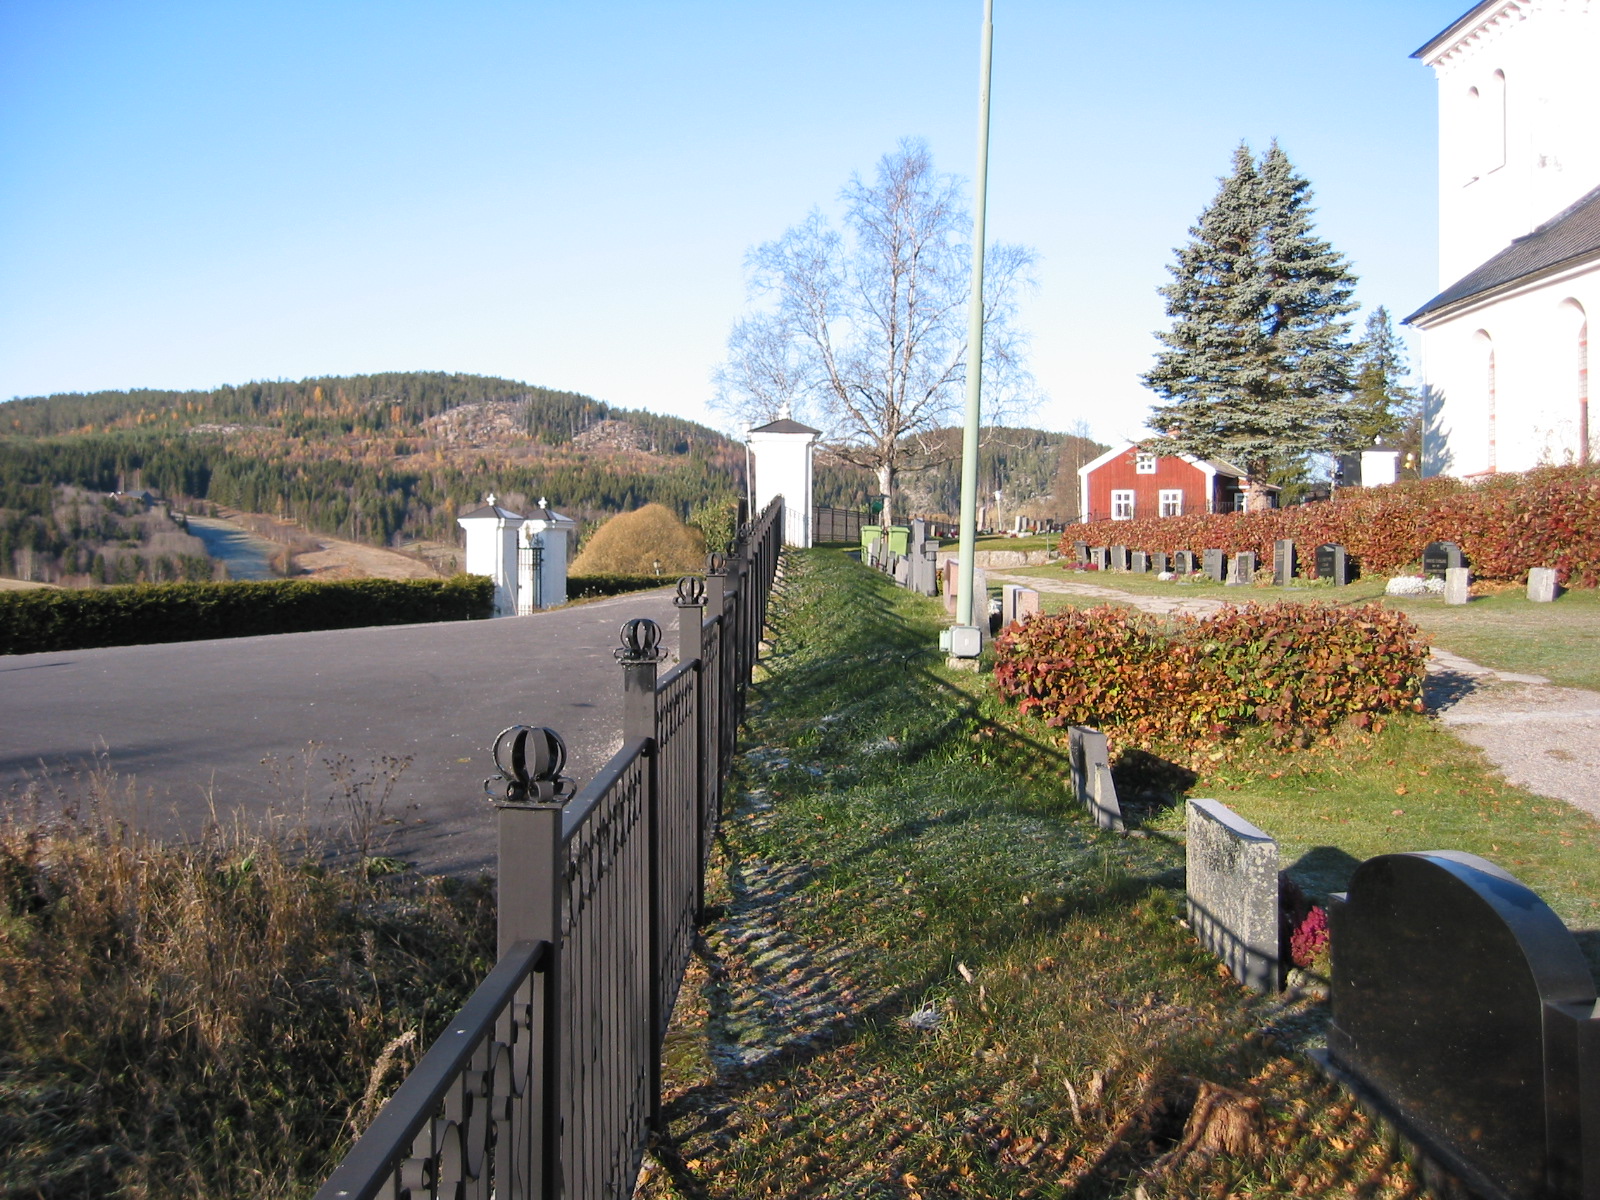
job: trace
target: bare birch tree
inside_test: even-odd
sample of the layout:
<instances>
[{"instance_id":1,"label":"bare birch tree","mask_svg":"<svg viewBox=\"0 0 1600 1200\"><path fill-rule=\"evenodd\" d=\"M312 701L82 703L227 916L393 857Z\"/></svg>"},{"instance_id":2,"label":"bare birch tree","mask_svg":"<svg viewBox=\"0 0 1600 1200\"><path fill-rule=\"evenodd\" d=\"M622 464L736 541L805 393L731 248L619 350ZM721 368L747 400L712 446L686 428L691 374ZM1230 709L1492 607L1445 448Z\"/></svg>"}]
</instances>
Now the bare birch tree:
<instances>
[{"instance_id":1,"label":"bare birch tree","mask_svg":"<svg viewBox=\"0 0 1600 1200\"><path fill-rule=\"evenodd\" d=\"M963 400L969 354L967 339L971 223L960 178L937 173L925 143L909 139L879 161L871 183L854 176L840 194L845 207L843 234L816 211L777 240L753 248L746 261L751 311L734 323L727 358L716 373L719 409L754 424L788 411L823 428L824 440L842 460L874 471L884 500L884 525L891 522L896 479L901 472L930 465L949 440L930 437L953 423ZM1013 325L1017 293L1029 284L1035 253L1024 246L994 245L986 255L984 365L986 422L1031 391L1032 380L1022 360L1027 340Z\"/></svg>"}]
</instances>

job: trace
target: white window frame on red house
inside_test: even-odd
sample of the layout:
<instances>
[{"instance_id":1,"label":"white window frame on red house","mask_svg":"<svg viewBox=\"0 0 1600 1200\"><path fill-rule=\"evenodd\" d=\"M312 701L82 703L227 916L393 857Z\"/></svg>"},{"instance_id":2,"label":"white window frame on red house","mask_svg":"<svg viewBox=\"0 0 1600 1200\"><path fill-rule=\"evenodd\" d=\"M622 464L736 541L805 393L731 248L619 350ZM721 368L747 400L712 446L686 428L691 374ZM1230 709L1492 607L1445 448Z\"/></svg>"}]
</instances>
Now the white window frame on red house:
<instances>
[{"instance_id":1,"label":"white window frame on red house","mask_svg":"<svg viewBox=\"0 0 1600 1200\"><path fill-rule=\"evenodd\" d=\"M1179 516L1183 514L1183 489L1162 489L1159 494L1159 513L1160 517Z\"/></svg>"},{"instance_id":2,"label":"white window frame on red house","mask_svg":"<svg viewBox=\"0 0 1600 1200\"><path fill-rule=\"evenodd\" d=\"M1154 452L1136 451L1135 456L1135 470L1137 474L1157 474L1157 456Z\"/></svg>"},{"instance_id":3,"label":"white window frame on red house","mask_svg":"<svg viewBox=\"0 0 1600 1200\"><path fill-rule=\"evenodd\" d=\"M1113 489L1110 494L1111 500L1111 516L1113 520L1127 520L1134 518L1135 506L1135 492L1131 489Z\"/></svg>"}]
</instances>

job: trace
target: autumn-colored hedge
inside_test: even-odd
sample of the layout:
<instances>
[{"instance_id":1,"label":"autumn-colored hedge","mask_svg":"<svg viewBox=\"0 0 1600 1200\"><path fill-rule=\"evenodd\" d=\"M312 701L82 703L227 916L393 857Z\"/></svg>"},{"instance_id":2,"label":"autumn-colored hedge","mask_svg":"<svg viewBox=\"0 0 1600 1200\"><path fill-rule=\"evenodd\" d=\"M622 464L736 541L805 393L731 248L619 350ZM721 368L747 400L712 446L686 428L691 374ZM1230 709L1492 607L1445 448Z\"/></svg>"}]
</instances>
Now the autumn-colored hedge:
<instances>
[{"instance_id":1,"label":"autumn-colored hedge","mask_svg":"<svg viewBox=\"0 0 1600 1200\"><path fill-rule=\"evenodd\" d=\"M1522 581L1532 567L1554 567L1564 585L1600 587L1600 467L1544 467L1524 474L1500 474L1472 483L1442 477L1375 488L1345 488L1331 501L1263 512L1150 518L1069 526L1062 536L1062 548L1069 555L1076 540L1096 545L1117 544L1153 553L1211 549L1257 552L1263 565L1272 563L1273 542L1286 538L1296 541L1304 574L1314 574L1314 548L1323 543L1341 543L1367 574L1394 573L1417 566L1428 541L1453 541L1460 545L1476 577Z\"/></svg>"},{"instance_id":2,"label":"autumn-colored hedge","mask_svg":"<svg viewBox=\"0 0 1600 1200\"><path fill-rule=\"evenodd\" d=\"M94 589L46 589L0 593L0 655L124 645L135 645L369 626L487 618L492 612L494 585L488 577L461 575L451 579L310 581L145 584Z\"/></svg>"},{"instance_id":3,"label":"autumn-colored hedge","mask_svg":"<svg viewBox=\"0 0 1600 1200\"><path fill-rule=\"evenodd\" d=\"M1354 608L1296 604L1227 606L1208 618L1177 618L1169 627L1144 613L1108 606L1035 617L998 635L994 676L999 693L1052 726L1088 724L1134 746L1210 745L1252 726L1265 726L1280 743L1303 745L1346 719L1364 729L1385 713L1419 710L1427 648L1415 625L1404 614L1375 604Z\"/></svg>"}]
</instances>

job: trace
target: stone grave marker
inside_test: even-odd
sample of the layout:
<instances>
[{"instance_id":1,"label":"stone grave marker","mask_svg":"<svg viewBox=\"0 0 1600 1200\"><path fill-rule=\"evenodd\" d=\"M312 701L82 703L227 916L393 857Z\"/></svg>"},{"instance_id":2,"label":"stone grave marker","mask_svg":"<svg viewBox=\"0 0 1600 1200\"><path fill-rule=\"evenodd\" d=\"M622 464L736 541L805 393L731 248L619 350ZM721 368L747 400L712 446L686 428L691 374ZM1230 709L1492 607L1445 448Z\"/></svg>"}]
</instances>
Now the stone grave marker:
<instances>
[{"instance_id":1,"label":"stone grave marker","mask_svg":"<svg viewBox=\"0 0 1600 1200\"><path fill-rule=\"evenodd\" d=\"M1081 540L1077 540L1073 542L1074 550L1074 562L1081 565L1089 563L1089 548L1087 543Z\"/></svg>"},{"instance_id":2,"label":"stone grave marker","mask_svg":"<svg viewBox=\"0 0 1600 1200\"><path fill-rule=\"evenodd\" d=\"M1429 542L1423 551L1422 562L1423 576L1443 578L1449 569L1463 567L1465 563L1459 547L1455 542Z\"/></svg>"},{"instance_id":3,"label":"stone grave marker","mask_svg":"<svg viewBox=\"0 0 1600 1200\"><path fill-rule=\"evenodd\" d=\"M1090 549L1091 565L1098 571L1105 572L1110 570L1110 549L1106 547L1094 547Z\"/></svg>"},{"instance_id":4,"label":"stone grave marker","mask_svg":"<svg viewBox=\"0 0 1600 1200\"><path fill-rule=\"evenodd\" d=\"M1316 555L1316 572L1318 580L1331 580L1334 586L1347 586L1350 581L1349 565L1345 547L1338 544L1323 544L1318 547Z\"/></svg>"},{"instance_id":5,"label":"stone grave marker","mask_svg":"<svg viewBox=\"0 0 1600 1200\"><path fill-rule=\"evenodd\" d=\"M1126 546L1120 545L1113 545L1110 549L1110 561L1112 571L1125 572L1129 570L1129 552Z\"/></svg>"},{"instance_id":6,"label":"stone grave marker","mask_svg":"<svg viewBox=\"0 0 1600 1200\"><path fill-rule=\"evenodd\" d=\"M1528 600L1536 602L1553 602L1560 593L1556 570L1552 568L1532 568L1529 572L1527 591Z\"/></svg>"},{"instance_id":7,"label":"stone grave marker","mask_svg":"<svg viewBox=\"0 0 1600 1200\"><path fill-rule=\"evenodd\" d=\"M1150 555L1143 551L1135 551L1131 553L1130 564L1130 570L1134 573L1148 573L1150 568Z\"/></svg>"},{"instance_id":8,"label":"stone grave marker","mask_svg":"<svg viewBox=\"0 0 1600 1200\"><path fill-rule=\"evenodd\" d=\"M942 584L946 611L951 614L955 613L959 583L958 578L959 571L958 560L953 557L944 561L943 577Z\"/></svg>"},{"instance_id":9,"label":"stone grave marker","mask_svg":"<svg viewBox=\"0 0 1600 1200\"><path fill-rule=\"evenodd\" d=\"M1151 570L1158 574L1168 573L1171 569L1168 553L1164 552L1155 552L1151 557Z\"/></svg>"},{"instance_id":10,"label":"stone grave marker","mask_svg":"<svg viewBox=\"0 0 1600 1200\"><path fill-rule=\"evenodd\" d=\"M1227 560L1223 551L1219 549L1208 549L1203 551L1204 575L1213 581L1220 583L1224 581Z\"/></svg>"},{"instance_id":11,"label":"stone grave marker","mask_svg":"<svg viewBox=\"0 0 1600 1200\"><path fill-rule=\"evenodd\" d=\"M1100 828L1122 830L1124 826L1119 802L1110 770L1106 735L1087 726L1070 726L1069 731L1069 754L1075 797L1092 814Z\"/></svg>"},{"instance_id":12,"label":"stone grave marker","mask_svg":"<svg viewBox=\"0 0 1600 1200\"><path fill-rule=\"evenodd\" d=\"M1279 947L1279 855L1276 840L1214 799L1192 799L1187 802L1186 882L1189 923L1199 942L1216 955L1242 984L1263 992L1278 991L1280 980Z\"/></svg>"},{"instance_id":13,"label":"stone grave marker","mask_svg":"<svg viewBox=\"0 0 1600 1200\"><path fill-rule=\"evenodd\" d=\"M1274 584L1280 587L1288 586L1292 581L1296 572L1297 559L1295 543L1289 539L1280 539L1274 542Z\"/></svg>"},{"instance_id":14,"label":"stone grave marker","mask_svg":"<svg viewBox=\"0 0 1600 1200\"><path fill-rule=\"evenodd\" d=\"M1256 566L1256 554L1250 551L1236 553L1230 562L1227 582L1228 586L1244 586L1253 583Z\"/></svg>"},{"instance_id":15,"label":"stone grave marker","mask_svg":"<svg viewBox=\"0 0 1600 1200\"><path fill-rule=\"evenodd\" d=\"M1022 587L1018 590L1016 602L1017 606L1015 618L1019 621L1024 621L1042 611L1040 594L1038 590L1026 587Z\"/></svg>"},{"instance_id":16,"label":"stone grave marker","mask_svg":"<svg viewBox=\"0 0 1600 1200\"><path fill-rule=\"evenodd\" d=\"M1451 567L1444 572L1445 584L1444 600L1447 605L1466 605L1470 598L1470 569L1465 567Z\"/></svg>"},{"instance_id":17,"label":"stone grave marker","mask_svg":"<svg viewBox=\"0 0 1600 1200\"><path fill-rule=\"evenodd\" d=\"M1534 893L1497 865L1467 853L1442 852L1392 853L1369 859L1354 871L1346 896L1330 906L1332 1022L1320 1061L1477 1196L1575 1199L1600 1195L1600 1094L1596 1091L1600 1038L1594 982L1581 949L1558 916Z\"/></svg>"},{"instance_id":18,"label":"stone grave marker","mask_svg":"<svg viewBox=\"0 0 1600 1200\"><path fill-rule=\"evenodd\" d=\"M892 577L900 587L910 587L911 560L908 556L894 555L892 559Z\"/></svg>"},{"instance_id":19,"label":"stone grave marker","mask_svg":"<svg viewBox=\"0 0 1600 1200\"><path fill-rule=\"evenodd\" d=\"M1193 574L1195 570L1195 559L1192 551L1180 550L1173 555L1173 572L1180 576L1188 576Z\"/></svg>"}]
</instances>

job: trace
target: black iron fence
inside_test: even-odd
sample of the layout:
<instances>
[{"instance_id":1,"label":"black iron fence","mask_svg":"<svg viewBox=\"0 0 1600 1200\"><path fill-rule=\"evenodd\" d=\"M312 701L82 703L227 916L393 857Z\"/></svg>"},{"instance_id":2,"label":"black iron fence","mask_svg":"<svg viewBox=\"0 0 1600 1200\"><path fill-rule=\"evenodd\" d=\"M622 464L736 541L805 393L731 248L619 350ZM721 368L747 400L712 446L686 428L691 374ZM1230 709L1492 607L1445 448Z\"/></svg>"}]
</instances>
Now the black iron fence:
<instances>
[{"instance_id":1,"label":"black iron fence","mask_svg":"<svg viewBox=\"0 0 1600 1200\"><path fill-rule=\"evenodd\" d=\"M707 575L679 581L680 663L661 677L660 627L645 619L627 622L617 654L624 676L624 746L575 796L561 739L549 730L512 726L495 741L496 779L487 783L499 811L498 963L317 1194L317 1200L464 1198L507 1200L593 1200L631 1195L650 1130L659 1124L661 1045L690 955L703 903L704 874L777 567L782 531L781 498L745 527L728 556L712 555Z\"/></svg>"},{"instance_id":2,"label":"black iron fence","mask_svg":"<svg viewBox=\"0 0 1600 1200\"><path fill-rule=\"evenodd\" d=\"M872 524L870 514L862 510L825 506L814 506L812 540L816 545L843 544L859 545L863 526Z\"/></svg>"}]
</instances>

